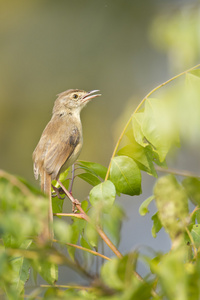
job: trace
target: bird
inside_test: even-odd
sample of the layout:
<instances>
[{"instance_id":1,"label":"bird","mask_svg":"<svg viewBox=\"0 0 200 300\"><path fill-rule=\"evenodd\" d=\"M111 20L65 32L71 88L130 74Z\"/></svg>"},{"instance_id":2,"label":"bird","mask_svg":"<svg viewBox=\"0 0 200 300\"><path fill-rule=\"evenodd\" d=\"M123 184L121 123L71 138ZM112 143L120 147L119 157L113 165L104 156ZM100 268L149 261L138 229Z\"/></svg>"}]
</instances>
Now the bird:
<instances>
[{"instance_id":1,"label":"bird","mask_svg":"<svg viewBox=\"0 0 200 300\"><path fill-rule=\"evenodd\" d=\"M48 195L49 202L48 209L48 219L44 222L42 231L40 235L40 239L45 242L53 240L53 228L52 230L53 220L52 202L51 191L51 184L52 180L57 180L60 184L59 179L59 174L74 164L80 154L82 148L83 142L82 126L80 116L81 110L90 100L102 95L96 93L100 90L93 90L88 92L78 89L69 89L59 94L58 94L53 107L52 116L45 128L33 153L33 161L34 175L36 180L40 177L41 190Z\"/></svg>"}]
</instances>

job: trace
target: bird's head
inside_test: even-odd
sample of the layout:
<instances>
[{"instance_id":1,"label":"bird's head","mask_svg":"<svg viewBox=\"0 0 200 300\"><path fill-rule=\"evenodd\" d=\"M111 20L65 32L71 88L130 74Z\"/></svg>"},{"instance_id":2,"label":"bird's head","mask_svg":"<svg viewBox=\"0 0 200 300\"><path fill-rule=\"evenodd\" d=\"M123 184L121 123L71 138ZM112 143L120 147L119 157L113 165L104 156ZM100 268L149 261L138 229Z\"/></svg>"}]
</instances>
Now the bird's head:
<instances>
[{"instance_id":1,"label":"bird's head","mask_svg":"<svg viewBox=\"0 0 200 300\"><path fill-rule=\"evenodd\" d=\"M58 93L58 97L55 102L54 106L53 113L57 112L59 110L66 109L70 111L74 110L75 111L80 112L83 107L92 99L96 97L101 96L101 94L95 94L100 91L98 90L93 90L89 92L83 91L85 90L74 89L70 89L66 91L59 94Z\"/></svg>"}]
</instances>

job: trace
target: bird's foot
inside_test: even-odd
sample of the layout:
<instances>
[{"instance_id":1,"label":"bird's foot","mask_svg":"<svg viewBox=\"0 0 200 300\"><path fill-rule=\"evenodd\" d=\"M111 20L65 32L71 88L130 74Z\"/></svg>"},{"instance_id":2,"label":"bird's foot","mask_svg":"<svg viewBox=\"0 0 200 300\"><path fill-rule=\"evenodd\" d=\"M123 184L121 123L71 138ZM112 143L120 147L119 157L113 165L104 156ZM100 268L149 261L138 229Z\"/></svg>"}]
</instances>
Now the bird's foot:
<instances>
[{"instance_id":1,"label":"bird's foot","mask_svg":"<svg viewBox=\"0 0 200 300\"><path fill-rule=\"evenodd\" d=\"M74 198L72 204L72 212L75 213L77 212L77 207L75 206L80 205L81 205L81 204L78 200ZM72 195L71 192L70 194Z\"/></svg>"},{"instance_id":2,"label":"bird's foot","mask_svg":"<svg viewBox=\"0 0 200 300\"><path fill-rule=\"evenodd\" d=\"M60 194L65 194L62 188L63 187L56 188L56 187L52 185L52 187L54 191L54 193L52 193L52 197L57 197L62 200L65 198L63 197L61 197Z\"/></svg>"}]
</instances>

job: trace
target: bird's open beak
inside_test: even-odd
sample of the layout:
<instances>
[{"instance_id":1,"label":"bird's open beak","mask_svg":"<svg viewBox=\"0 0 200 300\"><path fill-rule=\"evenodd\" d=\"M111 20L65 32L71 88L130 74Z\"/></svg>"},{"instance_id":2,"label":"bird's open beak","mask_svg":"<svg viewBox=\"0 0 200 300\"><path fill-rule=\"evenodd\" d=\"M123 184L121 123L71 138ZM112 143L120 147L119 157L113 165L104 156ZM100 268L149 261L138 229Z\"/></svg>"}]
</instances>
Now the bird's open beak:
<instances>
[{"instance_id":1,"label":"bird's open beak","mask_svg":"<svg viewBox=\"0 0 200 300\"><path fill-rule=\"evenodd\" d=\"M83 102L86 102L96 97L101 96L101 94L93 94L100 91L98 90L93 90L89 92L83 97L82 101L83 99Z\"/></svg>"}]
</instances>

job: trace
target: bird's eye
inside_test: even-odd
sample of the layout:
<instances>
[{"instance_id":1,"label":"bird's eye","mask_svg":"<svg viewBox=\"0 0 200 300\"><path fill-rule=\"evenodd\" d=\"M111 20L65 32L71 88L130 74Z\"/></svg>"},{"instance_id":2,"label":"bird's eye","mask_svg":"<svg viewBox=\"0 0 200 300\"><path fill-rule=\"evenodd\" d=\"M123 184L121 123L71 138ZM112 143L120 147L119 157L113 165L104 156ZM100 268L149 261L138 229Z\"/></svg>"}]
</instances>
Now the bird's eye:
<instances>
[{"instance_id":1,"label":"bird's eye","mask_svg":"<svg viewBox=\"0 0 200 300\"><path fill-rule=\"evenodd\" d=\"M73 94L73 98L76 99L78 98L78 94Z\"/></svg>"}]
</instances>

